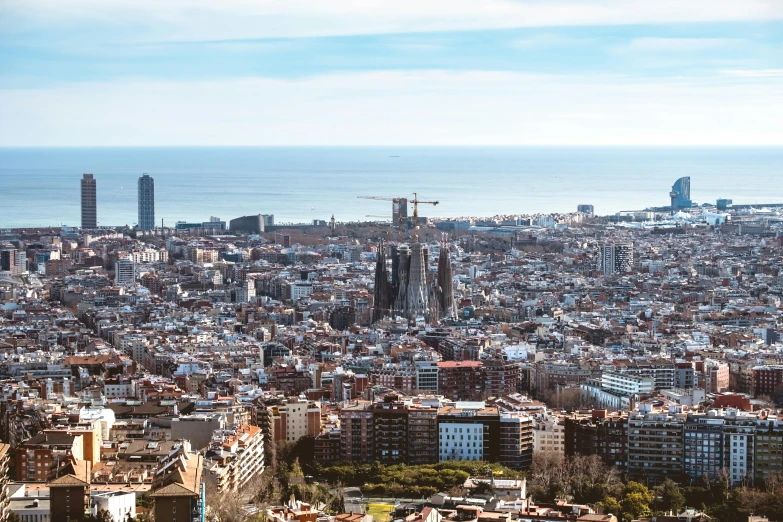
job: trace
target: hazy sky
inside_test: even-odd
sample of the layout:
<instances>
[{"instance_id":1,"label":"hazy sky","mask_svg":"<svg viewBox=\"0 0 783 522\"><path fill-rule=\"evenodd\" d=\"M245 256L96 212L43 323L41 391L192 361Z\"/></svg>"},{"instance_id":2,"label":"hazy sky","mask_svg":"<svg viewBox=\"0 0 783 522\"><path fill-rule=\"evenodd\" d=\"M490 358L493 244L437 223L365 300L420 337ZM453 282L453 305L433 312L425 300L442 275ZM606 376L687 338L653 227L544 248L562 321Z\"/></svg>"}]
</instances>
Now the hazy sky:
<instances>
[{"instance_id":1,"label":"hazy sky","mask_svg":"<svg viewBox=\"0 0 783 522\"><path fill-rule=\"evenodd\" d=\"M0 146L35 145L504 145L571 144L783 145L783 0L33 0L0 0Z\"/></svg>"}]
</instances>

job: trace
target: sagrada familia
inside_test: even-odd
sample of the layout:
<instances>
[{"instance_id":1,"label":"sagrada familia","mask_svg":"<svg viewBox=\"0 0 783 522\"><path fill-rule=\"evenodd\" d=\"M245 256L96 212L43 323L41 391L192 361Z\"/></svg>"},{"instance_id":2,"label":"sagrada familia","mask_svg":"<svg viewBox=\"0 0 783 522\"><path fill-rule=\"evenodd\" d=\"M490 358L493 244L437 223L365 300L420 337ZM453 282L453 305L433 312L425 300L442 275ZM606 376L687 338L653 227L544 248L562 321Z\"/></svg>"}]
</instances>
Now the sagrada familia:
<instances>
[{"instance_id":1,"label":"sagrada familia","mask_svg":"<svg viewBox=\"0 0 783 522\"><path fill-rule=\"evenodd\" d=\"M429 323L435 323L441 318L457 316L454 300L452 271L448 246L444 241L441 245L436 278L429 277L429 247L417 242L410 244L390 245L391 275L387 262L387 246L382 240L378 246L378 255L376 264L374 298L373 323L385 318L400 316L410 320L422 318Z\"/></svg>"}]
</instances>

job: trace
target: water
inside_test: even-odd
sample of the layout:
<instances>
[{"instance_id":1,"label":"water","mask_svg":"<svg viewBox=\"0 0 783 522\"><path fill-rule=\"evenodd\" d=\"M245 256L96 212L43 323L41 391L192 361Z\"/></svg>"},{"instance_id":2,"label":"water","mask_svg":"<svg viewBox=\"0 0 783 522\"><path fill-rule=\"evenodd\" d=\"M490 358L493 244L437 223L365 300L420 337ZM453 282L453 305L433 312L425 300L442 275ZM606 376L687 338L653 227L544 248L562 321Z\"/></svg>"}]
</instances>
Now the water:
<instances>
[{"instance_id":1,"label":"water","mask_svg":"<svg viewBox=\"0 0 783 522\"><path fill-rule=\"evenodd\" d=\"M177 221L205 221L215 215L227 221L246 214L274 214L277 222L303 222L334 217L339 221L366 219L366 214L391 216L391 202L356 199L360 195L405 197L416 191L421 199L440 200L440 206L421 206L421 215L450 217L575 211L578 204L593 204L598 215L667 204L671 185L680 176L691 176L691 196L695 202L713 202L720 197L733 198L736 204L783 202L783 148L515 148L459 147L224 148L0 148L0 227L78 225L80 221L80 181L82 173L93 173L97 181L98 220L100 225L131 225L137 222L137 178L146 172L155 179L156 221L172 225Z\"/></svg>"}]
</instances>

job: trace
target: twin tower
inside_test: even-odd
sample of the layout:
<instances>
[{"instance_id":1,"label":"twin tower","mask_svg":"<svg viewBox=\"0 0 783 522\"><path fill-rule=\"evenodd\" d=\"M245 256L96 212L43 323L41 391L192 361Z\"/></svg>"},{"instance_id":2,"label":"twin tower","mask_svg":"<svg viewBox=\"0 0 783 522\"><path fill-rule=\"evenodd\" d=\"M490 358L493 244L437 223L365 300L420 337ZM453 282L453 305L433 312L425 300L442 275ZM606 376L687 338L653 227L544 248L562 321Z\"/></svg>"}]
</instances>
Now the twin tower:
<instances>
[{"instance_id":1,"label":"twin tower","mask_svg":"<svg viewBox=\"0 0 783 522\"><path fill-rule=\"evenodd\" d=\"M138 179L138 229L143 230L153 230L155 227L155 212L154 179L148 175L146 173ZM97 228L97 188L96 181L93 174L84 174L81 183L81 228L86 229L92 229Z\"/></svg>"},{"instance_id":2,"label":"twin tower","mask_svg":"<svg viewBox=\"0 0 783 522\"><path fill-rule=\"evenodd\" d=\"M444 241L441 245L438 263L437 278L429 278L429 246L418 243L395 245L390 245L391 275L388 269L385 244L382 240L378 246L378 256L376 264L374 298L373 323L389 316L400 316L414 320L421 318L428 322L432 323L443 317L455 317L456 313L453 290L452 269L448 253L448 246Z\"/></svg>"}]
</instances>

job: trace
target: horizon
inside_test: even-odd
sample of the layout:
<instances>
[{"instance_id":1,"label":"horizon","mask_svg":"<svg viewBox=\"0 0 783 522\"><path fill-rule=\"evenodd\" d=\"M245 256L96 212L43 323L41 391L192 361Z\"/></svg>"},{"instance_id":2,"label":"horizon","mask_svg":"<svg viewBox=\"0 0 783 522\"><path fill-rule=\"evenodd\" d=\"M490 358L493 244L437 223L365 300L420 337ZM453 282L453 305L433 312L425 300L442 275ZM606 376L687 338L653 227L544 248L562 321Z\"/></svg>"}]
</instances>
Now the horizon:
<instances>
[{"instance_id":1,"label":"horizon","mask_svg":"<svg viewBox=\"0 0 783 522\"><path fill-rule=\"evenodd\" d=\"M655 3L638 0L590 0L378 1L357 5L348 0L330 0L316 5L304 2L175 0L163 4L149 0L4 0L0 10L0 119L13 124L0 127L0 147L489 147L783 147L783 2L762 0L665 0Z\"/></svg>"}]
</instances>

